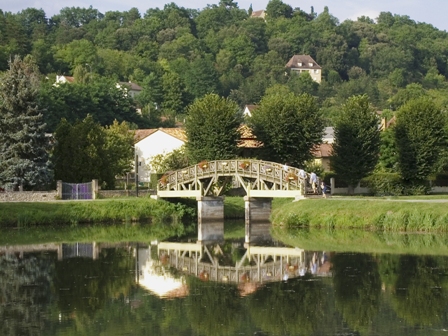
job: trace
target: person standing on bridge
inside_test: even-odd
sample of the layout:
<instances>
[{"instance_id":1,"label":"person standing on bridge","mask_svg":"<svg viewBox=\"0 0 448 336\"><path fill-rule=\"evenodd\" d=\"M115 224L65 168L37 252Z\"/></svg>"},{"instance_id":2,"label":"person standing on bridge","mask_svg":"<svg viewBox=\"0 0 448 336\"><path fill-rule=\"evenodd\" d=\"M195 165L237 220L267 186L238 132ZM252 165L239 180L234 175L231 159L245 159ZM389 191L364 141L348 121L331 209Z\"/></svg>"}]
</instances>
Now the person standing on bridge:
<instances>
[{"instance_id":1,"label":"person standing on bridge","mask_svg":"<svg viewBox=\"0 0 448 336\"><path fill-rule=\"evenodd\" d=\"M313 194L316 194L317 190L317 175L313 172L311 172L310 177L310 182L313 192Z\"/></svg>"}]
</instances>

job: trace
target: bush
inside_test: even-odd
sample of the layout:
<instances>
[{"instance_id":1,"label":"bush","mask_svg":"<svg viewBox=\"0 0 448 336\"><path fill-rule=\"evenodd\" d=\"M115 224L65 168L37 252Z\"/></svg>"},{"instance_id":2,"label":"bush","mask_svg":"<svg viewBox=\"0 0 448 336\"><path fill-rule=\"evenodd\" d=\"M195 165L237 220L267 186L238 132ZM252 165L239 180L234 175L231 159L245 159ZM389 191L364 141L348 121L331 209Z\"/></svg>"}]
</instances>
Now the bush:
<instances>
[{"instance_id":1,"label":"bush","mask_svg":"<svg viewBox=\"0 0 448 336\"><path fill-rule=\"evenodd\" d=\"M149 188L154 190L157 189L157 185L158 185L160 179L162 178L163 174L153 174L153 172L150 176L150 184Z\"/></svg>"},{"instance_id":2,"label":"bush","mask_svg":"<svg viewBox=\"0 0 448 336\"><path fill-rule=\"evenodd\" d=\"M395 173L375 173L363 179L362 183L366 185L374 195L379 196L391 196L414 195L421 195L428 194L430 190L430 186L429 181L422 181L420 180L408 182L404 181L399 174Z\"/></svg>"},{"instance_id":3,"label":"bush","mask_svg":"<svg viewBox=\"0 0 448 336\"><path fill-rule=\"evenodd\" d=\"M448 172L443 172L434 176L434 177L431 182L432 182L432 186L434 186L443 187L448 186Z\"/></svg>"},{"instance_id":4,"label":"bush","mask_svg":"<svg viewBox=\"0 0 448 336\"><path fill-rule=\"evenodd\" d=\"M403 194L406 195L422 195L429 194L431 189L431 187L429 181L425 180L418 180L414 181L408 182L407 183L403 181L403 188L404 186Z\"/></svg>"},{"instance_id":5,"label":"bush","mask_svg":"<svg viewBox=\"0 0 448 336\"><path fill-rule=\"evenodd\" d=\"M403 195L405 191L400 175L395 173L375 173L363 179L363 182L365 182L373 194L379 196L394 196Z\"/></svg>"},{"instance_id":6,"label":"bush","mask_svg":"<svg viewBox=\"0 0 448 336\"><path fill-rule=\"evenodd\" d=\"M331 178L335 178L336 181L337 177L336 173L335 173L331 171L327 171L322 173L321 178L325 183L325 184L329 185L332 183L330 183Z\"/></svg>"}]
</instances>

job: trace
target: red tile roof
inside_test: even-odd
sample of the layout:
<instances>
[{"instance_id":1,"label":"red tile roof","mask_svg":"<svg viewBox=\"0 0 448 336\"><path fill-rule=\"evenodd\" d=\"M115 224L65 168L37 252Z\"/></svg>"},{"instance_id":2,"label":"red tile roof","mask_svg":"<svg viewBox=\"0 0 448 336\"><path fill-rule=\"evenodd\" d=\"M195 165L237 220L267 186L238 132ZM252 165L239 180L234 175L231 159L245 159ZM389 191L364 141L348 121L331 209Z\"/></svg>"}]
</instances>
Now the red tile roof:
<instances>
[{"instance_id":1,"label":"red tile roof","mask_svg":"<svg viewBox=\"0 0 448 336\"><path fill-rule=\"evenodd\" d=\"M323 143L314 148L312 151L315 158L327 158L332 156L332 145L327 143Z\"/></svg>"}]
</instances>

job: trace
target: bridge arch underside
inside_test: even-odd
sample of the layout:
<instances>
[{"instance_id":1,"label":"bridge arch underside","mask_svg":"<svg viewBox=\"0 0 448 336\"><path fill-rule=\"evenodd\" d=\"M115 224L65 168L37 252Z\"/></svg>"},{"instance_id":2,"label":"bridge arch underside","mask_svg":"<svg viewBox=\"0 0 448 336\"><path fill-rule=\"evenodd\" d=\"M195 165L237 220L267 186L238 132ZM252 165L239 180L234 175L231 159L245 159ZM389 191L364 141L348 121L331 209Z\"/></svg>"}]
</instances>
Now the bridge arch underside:
<instances>
[{"instance_id":1,"label":"bridge arch underside","mask_svg":"<svg viewBox=\"0 0 448 336\"><path fill-rule=\"evenodd\" d=\"M222 196L225 192L231 188L243 188L247 197L262 197L273 198L277 197L300 198L304 195L305 178L299 176L299 168L289 167L287 169L282 165L278 163L258 160L217 160L192 166L179 170L165 174L162 181L160 181L157 193L158 196L163 198L174 197L189 197Z\"/></svg>"}]
</instances>

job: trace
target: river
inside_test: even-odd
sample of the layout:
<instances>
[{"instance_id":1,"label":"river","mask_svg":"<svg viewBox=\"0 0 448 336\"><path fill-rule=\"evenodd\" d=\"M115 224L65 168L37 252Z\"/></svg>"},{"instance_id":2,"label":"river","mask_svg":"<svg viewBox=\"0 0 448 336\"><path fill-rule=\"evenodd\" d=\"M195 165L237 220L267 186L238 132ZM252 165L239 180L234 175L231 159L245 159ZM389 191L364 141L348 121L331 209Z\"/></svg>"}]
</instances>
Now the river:
<instances>
[{"instance_id":1,"label":"river","mask_svg":"<svg viewBox=\"0 0 448 336\"><path fill-rule=\"evenodd\" d=\"M0 335L315 335L441 335L448 331L448 257L439 236L401 234L397 244L397 236L382 234L380 240L384 242L384 252L378 245L378 241L362 234L352 246L340 237L340 244L328 241L329 233L316 231L289 233L286 240L265 238L254 244L245 244L243 237L199 244L193 238L161 240L149 235L148 240L134 241L83 240L79 242L34 242L29 232L25 243L3 244L0 248ZM326 249L334 243L334 250L318 249L319 240ZM400 243L400 248L386 249ZM365 251L357 251L364 245Z\"/></svg>"}]
</instances>

